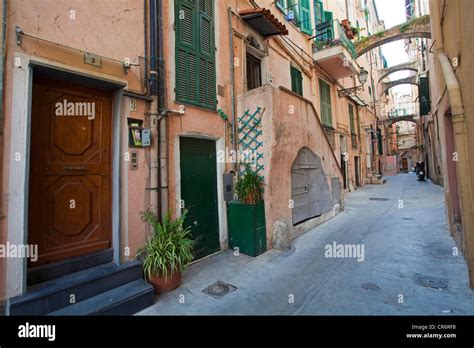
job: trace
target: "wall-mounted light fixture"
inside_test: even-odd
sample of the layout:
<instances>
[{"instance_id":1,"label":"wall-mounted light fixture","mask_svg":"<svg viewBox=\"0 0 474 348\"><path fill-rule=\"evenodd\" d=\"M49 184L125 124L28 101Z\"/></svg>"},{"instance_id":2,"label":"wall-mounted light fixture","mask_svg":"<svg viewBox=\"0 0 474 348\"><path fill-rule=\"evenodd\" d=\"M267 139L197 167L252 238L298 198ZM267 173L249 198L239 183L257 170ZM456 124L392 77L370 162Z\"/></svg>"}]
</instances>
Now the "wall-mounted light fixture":
<instances>
[{"instance_id":1,"label":"wall-mounted light fixture","mask_svg":"<svg viewBox=\"0 0 474 348\"><path fill-rule=\"evenodd\" d=\"M361 85L345 89L342 89L338 91L338 96L341 98L347 97L360 91L364 91L364 85L366 84L369 73L366 69L362 67L358 75L358 79Z\"/></svg>"}]
</instances>

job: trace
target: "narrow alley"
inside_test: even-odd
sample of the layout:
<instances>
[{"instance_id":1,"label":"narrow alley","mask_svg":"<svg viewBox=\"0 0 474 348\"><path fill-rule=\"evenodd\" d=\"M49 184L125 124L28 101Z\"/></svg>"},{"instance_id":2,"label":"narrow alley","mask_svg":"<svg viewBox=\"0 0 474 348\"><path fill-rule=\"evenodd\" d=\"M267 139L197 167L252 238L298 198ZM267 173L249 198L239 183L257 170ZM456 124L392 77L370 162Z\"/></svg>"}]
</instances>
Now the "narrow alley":
<instances>
[{"instance_id":1,"label":"narrow alley","mask_svg":"<svg viewBox=\"0 0 474 348\"><path fill-rule=\"evenodd\" d=\"M443 189L428 181L418 182L414 174L404 174L389 178L386 185L371 185L346 196L344 211L336 217L295 240L288 252L270 251L254 259L242 254L236 257L232 251L217 254L193 264L185 272L182 286L175 291L159 297L155 305L139 313L139 315L360 315L474 315L474 291L470 290L468 283L467 266L461 252L457 252L455 245L446 225ZM358 258L326 258L326 246L339 245L360 245L365 252ZM222 296L211 296L202 291L217 281L225 282L235 287L215 287Z\"/></svg>"}]
</instances>

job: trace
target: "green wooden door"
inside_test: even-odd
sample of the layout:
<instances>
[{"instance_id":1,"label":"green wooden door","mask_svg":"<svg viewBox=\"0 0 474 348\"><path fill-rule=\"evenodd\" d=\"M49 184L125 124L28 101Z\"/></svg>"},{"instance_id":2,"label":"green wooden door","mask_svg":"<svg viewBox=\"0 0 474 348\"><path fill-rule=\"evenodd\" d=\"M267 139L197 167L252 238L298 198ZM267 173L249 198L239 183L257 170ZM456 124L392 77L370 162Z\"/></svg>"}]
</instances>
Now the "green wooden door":
<instances>
[{"instance_id":1,"label":"green wooden door","mask_svg":"<svg viewBox=\"0 0 474 348\"><path fill-rule=\"evenodd\" d=\"M184 202L185 207L189 212L184 225L192 227L192 234L196 244L194 250L194 254L196 259L206 256L220 250L219 235L218 208L216 155L215 142L210 140L191 138L180 138L181 182L181 198Z\"/></svg>"}]
</instances>

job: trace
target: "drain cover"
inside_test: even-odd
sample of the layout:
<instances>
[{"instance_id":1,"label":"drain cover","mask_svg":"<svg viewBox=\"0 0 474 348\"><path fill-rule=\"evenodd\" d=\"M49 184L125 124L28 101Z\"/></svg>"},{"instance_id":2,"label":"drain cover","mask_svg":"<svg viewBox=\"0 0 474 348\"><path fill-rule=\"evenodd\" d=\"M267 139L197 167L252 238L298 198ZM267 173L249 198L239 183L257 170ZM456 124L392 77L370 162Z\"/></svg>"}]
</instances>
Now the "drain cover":
<instances>
[{"instance_id":1,"label":"drain cover","mask_svg":"<svg viewBox=\"0 0 474 348\"><path fill-rule=\"evenodd\" d=\"M389 199L387 198L382 198L372 197L368 199L371 201L389 201Z\"/></svg>"},{"instance_id":2,"label":"drain cover","mask_svg":"<svg viewBox=\"0 0 474 348\"><path fill-rule=\"evenodd\" d=\"M215 298L221 298L230 293L235 291L237 288L236 286L220 281L218 281L213 284L202 290L202 292Z\"/></svg>"},{"instance_id":3,"label":"drain cover","mask_svg":"<svg viewBox=\"0 0 474 348\"><path fill-rule=\"evenodd\" d=\"M449 282L450 281L446 279L427 276L417 275L415 279L416 283L425 287L436 289L446 289L448 286Z\"/></svg>"},{"instance_id":4,"label":"drain cover","mask_svg":"<svg viewBox=\"0 0 474 348\"><path fill-rule=\"evenodd\" d=\"M363 285L362 283L362 288L366 290L376 291L380 290L380 287L378 285L371 283L364 283Z\"/></svg>"}]
</instances>

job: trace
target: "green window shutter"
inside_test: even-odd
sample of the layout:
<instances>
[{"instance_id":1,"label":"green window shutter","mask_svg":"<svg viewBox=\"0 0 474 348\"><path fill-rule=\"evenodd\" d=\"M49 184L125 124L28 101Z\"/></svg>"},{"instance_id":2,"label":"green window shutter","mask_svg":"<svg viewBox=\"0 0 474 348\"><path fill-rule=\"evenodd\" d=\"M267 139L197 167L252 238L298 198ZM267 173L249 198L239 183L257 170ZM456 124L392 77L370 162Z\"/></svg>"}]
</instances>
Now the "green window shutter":
<instances>
[{"instance_id":1,"label":"green window shutter","mask_svg":"<svg viewBox=\"0 0 474 348\"><path fill-rule=\"evenodd\" d=\"M333 12L329 11L324 11L324 21L330 23L329 25L329 29L326 29L326 33L327 32L324 36L325 39L330 39L330 40L334 39L333 17Z\"/></svg>"},{"instance_id":2,"label":"green window shutter","mask_svg":"<svg viewBox=\"0 0 474 348\"><path fill-rule=\"evenodd\" d=\"M178 1L176 8L177 23L176 40L176 99L182 102L194 104L198 102L198 95L197 91L198 85L198 52L197 47L198 47L196 19L197 8L193 3L186 1Z\"/></svg>"},{"instance_id":3,"label":"green window shutter","mask_svg":"<svg viewBox=\"0 0 474 348\"><path fill-rule=\"evenodd\" d=\"M320 79L319 81L320 99L320 107L321 119L323 124L332 127L332 112L330 92L330 86L326 83Z\"/></svg>"},{"instance_id":4,"label":"green window shutter","mask_svg":"<svg viewBox=\"0 0 474 348\"><path fill-rule=\"evenodd\" d=\"M310 35L311 35L313 30L312 29L313 25L312 22L310 4L310 0L300 0L301 26L300 24L301 31Z\"/></svg>"},{"instance_id":5,"label":"green window shutter","mask_svg":"<svg viewBox=\"0 0 474 348\"><path fill-rule=\"evenodd\" d=\"M216 92L215 61L214 31L213 14L213 0L199 0L199 13L200 51L200 56L199 69L200 73L199 84L199 104L204 107L214 109L216 104Z\"/></svg>"},{"instance_id":6,"label":"green window shutter","mask_svg":"<svg viewBox=\"0 0 474 348\"><path fill-rule=\"evenodd\" d=\"M214 20L213 0L176 0L176 21L177 25L176 38L176 100L182 102L200 106L211 109L215 109L216 103L216 88Z\"/></svg>"},{"instance_id":7,"label":"green window shutter","mask_svg":"<svg viewBox=\"0 0 474 348\"><path fill-rule=\"evenodd\" d=\"M350 126L350 130L351 134L355 134L355 130L354 115L354 108L352 104L348 104L349 106L349 112Z\"/></svg>"},{"instance_id":8,"label":"green window shutter","mask_svg":"<svg viewBox=\"0 0 474 348\"><path fill-rule=\"evenodd\" d=\"M418 86L419 92L420 114L420 116L423 116L428 115L431 110L430 90L429 79L428 77L420 77L419 88Z\"/></svg>"},{"instance_id":9,"label":"green window shutter","mask_svg":"<svg viewBox=\"0 0 474 348\"><path fill-rule=\"evenodd\" d=\"M282 11L286 13L286 0L277 0L276 4L278 8Z\"/></svg>"},{"instance_id":10,"label":"green window shutter","mask_svg":"<svg viewBox=\"0 0 474 348\"><path fill-rule=\"evenodd\" d=\"M301 21L300 6L298 2L298 0L287 0L287 6L288 4L287 10L287 14L292 12L294 16L293 23L297 24L298 26Z\"/></svg>"},{"instance_id":11,"label":"green window shutter","mask_svg":"<svg viewBox=\"0 0 474 348\"><path fill-rule=\"evenodd\" d=\"M296 68L292 66L290 67L291 81L291 87L293 92L302 96L303 94L302 78L302 74L301 71Z\"/></svg>"},{"instance_id":12,"label":"green window shutter","mask_svg":"<svg viewBox=\"0 0 474 348\"><path fill-rule=\"evenodd\" d=\"M315 20L315 22L316 26L324 22L324 8L323 4L321 0L315 0L314 3L314 10L315 16L314 14Z\"/></svg>"}]
</instances>

